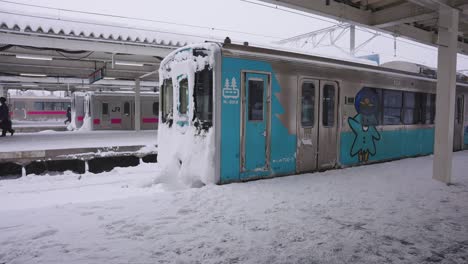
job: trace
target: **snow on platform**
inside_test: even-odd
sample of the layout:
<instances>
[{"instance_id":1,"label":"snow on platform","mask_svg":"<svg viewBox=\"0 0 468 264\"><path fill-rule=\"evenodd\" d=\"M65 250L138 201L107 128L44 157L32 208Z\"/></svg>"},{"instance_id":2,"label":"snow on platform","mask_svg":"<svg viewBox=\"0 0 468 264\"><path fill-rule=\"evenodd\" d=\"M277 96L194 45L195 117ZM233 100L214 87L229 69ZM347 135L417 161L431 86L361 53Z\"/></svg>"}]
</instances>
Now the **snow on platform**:
<instances>
[{"instance_id":1,"label":"snow on platform","mask_svg":"<svg viewBox=\"0 0 468 264\"><path fill-rule=\"evenodd\" d=\"M448 186L431 179L432 157L423 157L367 166L220 186L207 186L197 189L174 189L168 184L150 185L158 169L157 164L147 164L134 168L120 169L100 175L85 174L81 179L77 175L69 174L59 176L25 177L15 180L0 181L0 263L140 263L421 263L468 263L468 152L454 153L454 185Z\"/></svg>"},{"instance_id":2,"label":"snow on platform","mask_svg":"<svg viewBox=\"0 0 468 264\"><path fill-rule=\"evenodd\" d=\"M46 131L35 133L18 133L11 137L8 133L6 137L0 138L0 152L7 152L30 151L41 150L64 149L90 148L105 147L132 146L140 146L157 145L157 131L153 130L147 130L143 131L98 131L76 132L66 131L62 132L52 131Z\"/></svg>"}]
</instances>

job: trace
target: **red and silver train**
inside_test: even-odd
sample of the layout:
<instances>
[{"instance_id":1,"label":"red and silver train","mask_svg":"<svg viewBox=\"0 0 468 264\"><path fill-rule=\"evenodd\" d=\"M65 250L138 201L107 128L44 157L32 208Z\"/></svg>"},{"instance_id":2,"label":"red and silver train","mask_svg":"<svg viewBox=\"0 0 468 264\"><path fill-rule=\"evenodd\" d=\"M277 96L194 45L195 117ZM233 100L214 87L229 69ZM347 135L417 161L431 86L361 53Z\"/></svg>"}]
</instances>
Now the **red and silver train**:
<instances>
[{"instance_id":1,"label":"red and silver train","mask_svg":"<svg viewBox=\"0 0 468 264\"><path fill-rule=\"evenodd\" d=\"M19 121L35 121L58 120L65 120L67 108L71 106L71 101L70 97L57 97L35 96L16 96L14 95L9 97L10 113L12 119Z\"/></svg>"},{"instance_id":2,"label":"red and silver train","mask_svg":"<svg viewBox=\"0 0 468 264\"><path fill-rule=\"evenodd\" d=\"M75 92L72 96L72 125L74 129L93 130L135 130L135 94L132 92L89 92L85 93L79 92ZM142 130L152 130L157 129L159 120L158 118L159 112L159 95L156 93L141 93L140 122Z\"/></svg>"}]
</instances>

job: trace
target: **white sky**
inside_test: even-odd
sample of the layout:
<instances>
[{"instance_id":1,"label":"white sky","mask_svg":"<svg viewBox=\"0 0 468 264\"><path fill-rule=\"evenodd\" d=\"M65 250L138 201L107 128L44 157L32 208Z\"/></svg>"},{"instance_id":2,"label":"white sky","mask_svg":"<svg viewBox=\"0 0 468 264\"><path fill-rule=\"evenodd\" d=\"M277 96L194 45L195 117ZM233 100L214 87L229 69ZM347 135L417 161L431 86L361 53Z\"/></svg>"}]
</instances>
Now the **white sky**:
<instances>
[{"instance_id":1,"label":"white sky","mask_svg":"<svg viewBox=\"0 0 468 264\"><path fill-rule=\"evenodd\" d=\"M305 14L297 14L277 9L266 7L264 3L256 4L240 0L139 0L127 1L105 0L86 0L74 1L52 0L21 0L13 2L25 3L58 8L100 13L155 20L181 24L187 24L208 28L200 28L134 20L87 15L85 19L102 20L123 25L172 30L199 35L205 38L209 37L221 40L226 36L230 36L234 41L248 41L252 43L268 43L334 25L335 21L326 18ZM437 53L435 48L419 44L413 45L407 40L397 42L397 56L394 57L394 44L390 36L381 36L376 38L360 50L356 55L364 55L376 53L380 54L382 63L391 60L405 60L423 64L434 67L437 65ZM56 17L76 16L77 14L61 11L53 11L32 7L22 7L17 5L0 2L0 10L13 8L26 11L30 13L46 13L51 16ZM344 53L335 47L321 47L313 51L321 53L340 56ZM459 56L458 63L458 69L468 69L468 56ZM366 40L371 34L357 30L357 45ZM346 50L349 40L347 34L337 44ZM270 37L263 37L232 32L232 31L245 32Z\"/></svg>"}]
</instances>

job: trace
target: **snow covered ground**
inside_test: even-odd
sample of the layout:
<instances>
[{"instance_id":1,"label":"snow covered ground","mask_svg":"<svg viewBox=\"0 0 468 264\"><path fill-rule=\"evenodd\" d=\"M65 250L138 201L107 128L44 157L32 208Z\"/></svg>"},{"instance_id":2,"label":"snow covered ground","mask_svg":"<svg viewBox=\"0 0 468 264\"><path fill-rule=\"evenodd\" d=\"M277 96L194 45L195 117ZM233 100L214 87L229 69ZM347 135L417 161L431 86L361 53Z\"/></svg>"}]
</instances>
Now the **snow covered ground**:
<instances>
[{"instance_id":1,"label":"snow covered ground","mask_svg":"<svg viewBox=\"0 0 468 264\"><path fill-rule=\"evenodd\" d=\"M239 263L468 263L468 151L454 154L454 185L448 186L431 179L432 157L409 159L382 164L221 186L207 186L196 189L175 189L169 185L150 185L158 169L157 164L146 164L136 168L117 169L109 173L81 176L70 174L55 176L30 176L14 180L0 181L0 263Z\"/></svg>"},{"instance_id":2,"label":"snow covered ground","mask_svg":"<svg viewBox=\"0 0 468 264\"><path fill-rule=\"evenodd\" d=\"M157 131L153 130L147 130L143 131L87 131L83 132L79 131L65 131L61 132L53 131L44 131L36 133L17 133L12 137L8 136L0 139L0 152L9 152L52 149L87 148L114 146L135 146L142 145L144 146L157 144Z\"/></svg>"}]
</instances>

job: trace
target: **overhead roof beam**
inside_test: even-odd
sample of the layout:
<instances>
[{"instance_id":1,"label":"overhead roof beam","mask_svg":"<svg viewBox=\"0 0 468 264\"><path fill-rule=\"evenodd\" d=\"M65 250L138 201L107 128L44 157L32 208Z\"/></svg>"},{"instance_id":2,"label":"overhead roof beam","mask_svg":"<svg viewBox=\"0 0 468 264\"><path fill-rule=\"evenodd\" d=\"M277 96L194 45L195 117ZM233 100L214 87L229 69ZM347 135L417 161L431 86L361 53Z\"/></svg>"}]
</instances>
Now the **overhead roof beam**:
<instances>
[{"instance_id":1,"label":"overhead roof beam","mask_svg":"<svg viewBox=\"0 0 468 264\"><path fill-rule=\"evenodd\" d=\"M97 41L99 40L92 41L88 39L83 39L67 37L66 38L58 37L52 37L48 35L41 36L41 34L36 34L32 33L29 35L10 32L0 31L0 44L7 45L25 45L26 42L28 46L39 47L44 47L60 49L93 51L130 54L137 55L166 57L174 48L158 46L149 44L145 45L133 44L115 41Z\"/></svg>"},{"instance_id":2,"label":"overhead roof beam","mask_svg":"<svg viewBox=\"0 0 468 264\"><path fill-rule=\"evenodd\" d=\"M407 23L411 23L430 19L437 18L438 14L430 10L425 9L410 3L404 3L396 6L384 9L382 11L378 11L372 14L372 21L370 25L379 28L384 28L401 24Z\"/></svg>"}]
</instances>

